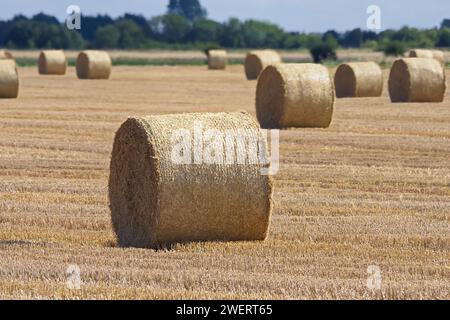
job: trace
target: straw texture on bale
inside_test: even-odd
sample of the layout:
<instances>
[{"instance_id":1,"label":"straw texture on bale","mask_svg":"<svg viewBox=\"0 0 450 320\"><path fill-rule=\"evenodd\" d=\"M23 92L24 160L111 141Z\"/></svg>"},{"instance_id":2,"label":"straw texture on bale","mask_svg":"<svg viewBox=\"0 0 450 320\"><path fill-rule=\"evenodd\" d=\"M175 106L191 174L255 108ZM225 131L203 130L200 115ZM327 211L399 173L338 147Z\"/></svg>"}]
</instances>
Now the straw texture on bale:
<instances>
[{"instance_id":1,"label":"straw texture on bale","mask_svg":"<svg viewBox=\"0 0 450 320\"><path fill-rule=\"evenodd\" d=\"M65 55L62 50L45 50L40 53L38 61L38 70L40 74L45 75L63 75L66 73L67 65L67 60Z\"/></svg>"},{"instance_id":2,"label":"straw texture on bale","mask_svg":"<svg viewBox=\"0 0 450 320\"><path fill-rule=\"evenodd\" d=\"M245 61L245 70L246 76L248 80L253 80L257 79L260 74L267 66L281 63L282 61L281 57L276 51L272 50L259 50L255 51L252 51L247 54Z\"/></svg>"},{"instance_id":3,"label":"straw texture on bale","mask_svg":"<svg viewBox=\"0 0 450 320\"><path fill-rule=\"evenodd\" d=\"M445 63L445 59L444 52L439 50L418 49L415 49L410 51L409 56L409 57L416 58L426 58L435 59L439 61L441 63Z\"/></svg>"},{"instance_id":4,"label":"straw texture on bale","mask_svg":"<svg viewBox=\"0 0 450 320\"><path fill-rule=\"evenodd\" d=\"M265 147L266 143L259 130L259 126L248 113L197 114L159 115L136 118L130 118L124 122L116 134L112 153L109 184L109 194L112 223L119 245L124 247L163 248L175 243L198 241L241 241L264 240L267 235L272 206L272 181L270 176L261 175L260 169L269 166L246 162L242 164L215 163L192 160L193 164L187 163L177 164L172 157L174 143L173 136L177 132L187 133L192 139L180 141L188 148L193 148L191 159L203 155L211 141L203 141L203 150L194 142L199 133L198 125L203 128L200 133L213 129L216 138L227 132L239 135L240 130L251 130ZM232 152L237 154L245 149L236 144ZM248 153L248 158L254 158L256 154Z\"/></svg>"},{"instance_id":5,"label":"straw texture on bale","mask_svg":"<svg viewBox=\"0 0 450 320\"><path fill-rule=\"evenodd\" d=\"M83 79L108 79L111 73L112 63L110 57L108 53L104 51L87 50L80 53L77 58L76 65L76 69L78 78Z\"/></svg>"},{"instance_id":6,"label":"straw texture on bale","mask_svg":"<svg viewBox=\"0 0 450 320\"><path fill-rule=\"evenodd\" d=\"M267 67L261 74L258 79L256 94L256 111L259 122L263 128L309 127L329 127L332 119L335 98L333 82L327 68L321 65L313 64L280 64Z\"/></svg>"},{"instance_id":7,"label":"straw texture on bale","mask_svg":"<svg viewBox=\"0 0 450 320\"><path fill-rule=\"evenodd\" d=\"M383 88L383 76L381 68L374 62L357 62L353 63L341 64L338 68L335 74L334 81L336 91L336 95L338 98L349 97L377 97L381 96Z\"/></svg>"},{"instance_id":8,"label":"straw texture on bale","mask_svg":"<svg viewBox=\"0 0 450 320\"><path fill-rule=\"evenodd\" d=\"M426 58L405 58L396 60L391 68L389 80L389 91L392 102L442 102L445 96L446 84L445 70L437 60Z\"/></svg>"},{"instance_id":9,"label":"straw texture on bale","mask_svg":"<svg viewBox=\"0 0 450 320\"><path fill-rule=\"evenodd\" d=\"M11 52L7 50L3 49L1 50L0 51L0 59L14 59L14 58Z\"/></svg>"},{"instance_id":10,"label":"straw texture on bale","mask_svg":"<svg viewBox=\"0 0 450 320\"><path fill-rule=\"evenodd\" d=\"M15 61L8 59L0 60L0 98L17 98L19 90L19 80L18 73Z\"/></svg>"},{"instance_id":11,"label":"straw texture on bale","mask_svg":"<svg viewBox=\"0 0 450 320\"><path fill-rule=\"evenodd\" d=\"M211 70L225 70L228 62L227 53L225 50L210 50L208 53L208 68Z\"/></svg>"}]
</instances>

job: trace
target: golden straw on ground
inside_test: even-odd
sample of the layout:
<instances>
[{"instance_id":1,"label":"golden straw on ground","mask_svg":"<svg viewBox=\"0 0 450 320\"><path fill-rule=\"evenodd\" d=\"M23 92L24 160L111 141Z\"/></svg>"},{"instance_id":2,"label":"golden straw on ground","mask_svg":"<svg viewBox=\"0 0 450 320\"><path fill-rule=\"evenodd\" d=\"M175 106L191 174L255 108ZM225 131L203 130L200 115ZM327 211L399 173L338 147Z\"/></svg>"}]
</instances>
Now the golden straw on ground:
<instances>
[{"instance_id":1,"label":"golden straw on ground","mask_svg":"<svg viewBox=\"0 0 450 320\"><path fill-rule=\"evenodd\" d=\"M4 60L0 60L0 98L17 98L19 89L19 80L17 68L15 61L10 59L6 59Z\"/></svg>"},{"instance_id":2,"label":"golden straw on ground","mask_svg":"<svg viewBox=\"0 0 450 320\"><path fill-rule=\"evenodd\" d=\"M108 53L104 51L87 50L80 53L77 58L76 65L76 69L78 78L83 79L108 79L111 73L112 63L110 57Z\"/></svg>"},{"instance_id":3,"label":"golden straw on ground","mask_svg":"<svg viewBox=\"0 0 450 320\"><path fill-rule=\"evenodd\" d=\"M357 62L342 64L338 67L334 77L334 82L336 91L336 95L338 98L349 97L377 97L381 96L383 88L383 76L382 71L378 64L374 62Z\"/></svg>"},{"instance_id":4,"label":"golden straw on ground","mask_svg":"<svg viewBox=\"0 0 450 320\"><path fill-rule=\"evenodd\" d=\"M333 113L335 96L333 82L327 68L321 65L313 64L280 64L267 67L261 74L258 79L256 98L256 110L257 116L263 128L309 127L328 127L331 122Z\"/></svg>"},{"instance_id":5,"label":"golden straw on ground","mask_svg":"<svg viewBox=\"0 0 450 320\"><path fill-rule=\"evenodd\" d=\"M122 125L116 134L112 153L109 184L109 195L113 229L116 234L119 245L124 246L157 248L169 246L174 243L196 241L222 241L263 240L267 235L272 205L272 182L270 177L261 174L261 169L268 166L258 163L258 148L255 141L259 141L259 150L265 151L266 141L263 137L255 120L248 113L211 113L197 114L164 115L130 118ZM244 139L244 144L234 140L239 137Z\"/></svg>"},{"instance_id":6,"label":"golden straw on ground","mask_svg":"<svg viewBox=\"0 0 450 320\"><path fill-rule=\"evenodd\" d=\"M245 61L245 70L246 76L248 80L253 80L257 79L260 74L267 66L281 63L282 61L281 57L276 51L272 50L255 50L257 51L252 51L247 54Z\"/></svg>"},{"instance_id":7,"label":"golden straw on ground","mask_svg":"<svg viewBox=\"0 0 450 320\"><path fill-rule=\"evenodd\" d=\"M66 73L67 65L67 60L65 55L62 50L45 50L40 53L38 61L38 70L40 74L45 75L63 75Z\"/></svg>"},{"instance_id":8,"label":"golden straw on ground","mask_svg":"<svg viewBox=\"0 0 450 320\"><path fill-rule=\"evenodd\" d=\"M227 53L225 50L209 50L208 55L208 68L211 70L225 70L228 62Z\"/></svg>"},{"instance_id":9,"label":"golden straw on ground","mask_svg":"<svg viewBox=\"0 0 450 320\"><path fill-rule=\"evenodd\" d=\"M406 58L395 61L391 69L389 80L389 91L392 102L442 102L445 96L446 86L445 70L437 60L426 58Z\"/></svg>"}]
</instances>

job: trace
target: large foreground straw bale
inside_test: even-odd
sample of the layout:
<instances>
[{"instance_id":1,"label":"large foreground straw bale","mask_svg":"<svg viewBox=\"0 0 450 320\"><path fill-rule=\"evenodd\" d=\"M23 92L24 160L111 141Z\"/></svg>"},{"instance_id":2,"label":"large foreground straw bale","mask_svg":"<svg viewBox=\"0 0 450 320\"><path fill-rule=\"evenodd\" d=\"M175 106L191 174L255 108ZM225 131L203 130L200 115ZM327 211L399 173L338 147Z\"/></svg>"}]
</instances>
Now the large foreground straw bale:
<instances>
[{"instance_id":1,"label":"large foreground straw bale","mask_svg":"<svg viewBox=\"0 0 450 320\"><path fill-rule=\"evenodd\" d=\"M308 127L328 127L332 120L335 99L333 82L327 68L321 65L313 64L280 64L267 67L261 74L258 79L256 98L256 108L257 116L263 128Z\"/></svg>"},{"instance_id":2,"label":"large foreground straw bale","mask_svg":"<svg viewBox=\"0 0 450 320\"><path fill-rule=\"evenodd\" d=\"M128 119L116 133L112 154L109 184L109 194L113 228L116 234L119 245L124 246L157 248L166 247L174 243L196 241L229 241L264 240L267 234L272 204L272 183L270 177L261 174L260 169L267 167L256 160L260 151L265 149L266 141L261 135L258 125L248 113L224 113L212 114L199 114L162 115ZM259 148L248 148L228 137L250 136L260 143ZM247 161L238 161L238 154L244 155L247 151Z\"/></svg>"},{"instance_id":3,"label":"large foreground straw bale","mask_svg":"<svg viewBox=\"0 0 450 320\"><path fill-rule=\"evenodd\" d=\"M78 78L83 79L108 79L111 73L112 63L110 57L108 53L104 51L87 50L80 53L77 58L76 65L76 69Z\"/></svg>"},{"instance_id":4,"label":"large foreground straw bale","mask_svg":"<svg viewBox=\"0 0 450 320\"><path fill-rule=\"evenodd\" d=\"M10 59L6 60L0 60L0 98L17 98L19 90L19 80L18 73L15 61Z\"/></svg>"},{"instance_id":5,"label":"large foreground straw bale","mask_svg":"<svg viewBox=\"0 0 450 320\"><path fill-rule=\"evenodd\" d=\"M334 78L334 82L336 91L336 95L338 98L349 97L377 97L381 96L383 89L383 76L381 68L374 62L356 62L354 63L341 64L336 71Z\"/></svg>"},{"instance_id":6,"label":"large foreground straw bale","mask_svg":"<svg viewBox=\"0 0 450 320\"><path fill-rule=\"evenodd\" d=\"M67 65L67 60L65 55L62 50L45 50L40 53L38 61L38 70L40 74L45 75L63 75L66 73Z\"/></svg>"},{"instance_id":7,"label":"large foreground straw bale","mask_svg":"<svg viewBox=\"0 0 450 320\"><path fill-rule=\"evenodd\" d=\"M1 49L0 52L0 59L14 59L13 55L12 54L9 50Z\"/></svg>"},{"instance_id":8,"label":"large foreground straw bale","mask_svg":"<svg viewBox=\"0 0 450 320\"><path fill-rule=\"evenodd\" d=\"M389 91L392 102L442 102L444 98L446 89L446 83L445 70L437 60L426 58L406 58L395 61L391 69L389 80Z\"/></svg>"},{"instance_id":9,"label":"large foreground straw bale","mask_svg":"<svg viewBox=\"0 0 450 320\"><path fill-rule=\"evenodd\" d=\"M225 50L209 50L208 55L208 68L211 70L225 70L228 62L227 53Z\"/></svg>"},{"instance_id":10,"label":"large foreground straw bale","mask_svg":"<svg viewBox=\"0 0 450 320\"><path fill-rule=\"evenodd\" d=\"M440 50L422 49L414 49L410 51L409 56L409 57L414 58L430 58L438 60L441 64L445 63L445 59L444 52Z\"/></svg>"},{"instance_id":11,"label":"large foreground straw bale","mask_svg":"<svg viewBox=\"0 0 450 320\"><path fill-rule=\"evenodd\" d=\"M273 50L258 50L256 51L252 51L247 54L245 61L245 70L246 76L248 80L252 80L257 79L260 74L267 66L272 65L278 64L282 62L281 56L277 52Z\"/></svg>"}]
</instances>

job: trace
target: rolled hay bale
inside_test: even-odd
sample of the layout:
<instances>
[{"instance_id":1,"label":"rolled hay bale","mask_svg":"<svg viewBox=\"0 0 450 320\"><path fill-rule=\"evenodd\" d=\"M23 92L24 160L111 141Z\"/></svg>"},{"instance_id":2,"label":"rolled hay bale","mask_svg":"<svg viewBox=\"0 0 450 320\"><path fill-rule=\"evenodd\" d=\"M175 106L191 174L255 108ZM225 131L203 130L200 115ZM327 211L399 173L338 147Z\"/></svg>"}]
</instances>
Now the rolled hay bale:
<instances>
[{"instance_id":1,"label":"rolled hay bale","mask_svg":"<svg viewBox=\"0 0 450 320\"><path fill-rule=\"evenodd\" d=\"M108 53L104 51L89 50L85 50L78 55L76 62L76 69L77 75L79 79L108 79L111 73L112 63L110 57Z\"/></svg>"},{"instance_id":2,"label":"rolled hay bale","mask_svg":"<svg viewBox=\"0 0 450 320\"><path fill-rule=\"evenodd\" d=\"M278 64L266 68L261 74L258 79L256 94L256 111L258 120L263 128L311 127L320 127L324 128L329 127L332 119L335 98L333 81L327 68L321 65L315 64Z\"/></svg>"},{"instance_id":3,"label":"rolled hay bale","mask_svg":"<svg viewBox=\"0 0 450 320\"><path fill-rule=\"evenodd\" d=\"M208 68L211 70L225 70L228 62L227 52L224 50L209 50L208 53Z\"/></svg>"},{"instance_id":4,"label":"rolled hay bale","mask_svg":"<svg viewBox=\"0 0 450 320\"><path fill-rule=\"evenodd\" d=\"M389 84L389 91L392 102L441 102L444 100L446 88L446 81L445 70L437 60L426 58L403 58L395 61L390 71Z\"/></svg>"},{"instance_id":5,"label":"rolled hay bale","mask_svg":"<svg viewBox=\"0 0 450 320\"><path fill-rule=\"evenodd\" d=\"M1 49L0 52L0 59L14 59L13 55L12 54L9 50Z\"/></svg>"},{"instance_id":6,"label":"rolled hay bale","mask_svg":"<svg viewBox=\"0 0 450 320\"><path fill-rule=\"evenodd\" d=\"M349 97L377 97L381 96L383 89L383 76L382 71L378 64L374 62L357 62L351 63L341 64L336 71L334 78L334 82L336 91L336 95L338 98Z\"/></svg>"},{"instance_id":7,"label":"rolled hay bale","mask_svg":"<svg viewBox=\"0 0 450 320\"><path fill-rule=\"evenodd\" d=\"M109 183L109 195L112 223L119 245L124 247L163 248L175 243L198 241L241 241L264 240L267 234L272 206L272 181L270 176L262 175L260 169L269 166L256 163L256 153L265 152L266 141L263 137L255 120L248 113L196 114L159 115L136 118L130 118L124 122L116 134L112 153ZM259 148L248 148L229 137L243 137L243 132L259 141ZM238 161L238 154L242 155L248 152L247 161ZM178 148L181 144L183 151Z\"/></svg>"},{"instance_id":8,"label":"rolled hay bale","mask_svg":"<svg viewBox=\"0 0 450 320\"><path fill-rule=\"evenodd\" d=\"M0 98L17 98L19 90L19 80L17 68L15 61L10 59L6 59L4 60L0 60Z\"/></svg>"},{"instance_id":9,"label":"rolled hay bale","mask_svg":"<svg viewBox=\"0 0 450 320\"><path fill-rule=\"evenodd\" d=\"M445 63L445 59L444 52L439 50L418 49L417 49L410 50L409 57L414 58L429 58L438 60L441 64Z\"/></svg>"},{"instance_id":10,"label":"rolled hay bale","mask_svg":"<svg viewBox=\"0 0 450 320\"><path fill-rule=\"evenodd\" d=\"M38 60L38 68L39 74L46 75L63 75L66 73L67 65L67 58L62 50L45 50L40 53Z\"/></svg>"},{"instance_id":11,"label":"rolled hay bale","mask_svg":"<svg viewBox=\"0 0 450 320\"><path fill-rule=\"evenodd\" d=\"M256 51L252 51L247 54L245 61L245 70L246 76L248 80L253 80L257 79L260 74L267 66L272 65L278 64L282 62L282 58L276 51L272 50L258 50Z\"/></svg>"}]
</instances>

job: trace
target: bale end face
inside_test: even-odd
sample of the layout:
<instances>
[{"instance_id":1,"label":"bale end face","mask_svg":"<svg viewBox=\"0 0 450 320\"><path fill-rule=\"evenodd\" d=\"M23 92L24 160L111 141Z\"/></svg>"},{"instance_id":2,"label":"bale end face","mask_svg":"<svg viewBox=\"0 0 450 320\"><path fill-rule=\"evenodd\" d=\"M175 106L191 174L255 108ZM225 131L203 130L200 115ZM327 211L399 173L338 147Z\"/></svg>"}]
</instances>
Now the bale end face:
<instances>
[{"instance_id":1,"label":"bale end face","mask_svg":"<svg viewBox=\"0 0 450 320\"><path fill-rule=\"evenodd\" d=\"M193 150L195 139L212 130L214 139L230 132L237 135L242 128L260 135L258 127L250 115L242 113L221 114L189 114L154 116L128 119L116 133L111 160L111 170L109 182L109 193L112 223L119 245L126 247L154 248L169 247L173 244L194 241L237 241L264 240L267 234L272 204L272 182L270 177L261 175L262 164L225 164L198 162L178 163L173 160L174 145L180 144L198 156L198 149ZM211 146L211 140L204 138L204 148ZM199 132L198 125L204 129Z\"/></svg>"},{"instance_id":2,"label":"bale end face","mask_svg":"<svg viewBox=\"0 0 450 320\"><path fill-rule=\"evenodd\" d=\"M274 65L278 64L282 62L280 55L276 51L272 50L259 50L250 52L246 55L245 64L244 62L246 78L249 80L256 80L260 74L264 69L270 65Z\"/></svg>"}]
</instances>

